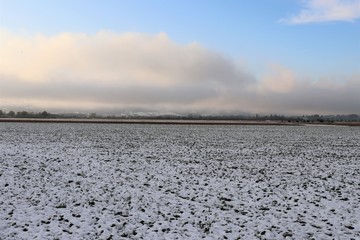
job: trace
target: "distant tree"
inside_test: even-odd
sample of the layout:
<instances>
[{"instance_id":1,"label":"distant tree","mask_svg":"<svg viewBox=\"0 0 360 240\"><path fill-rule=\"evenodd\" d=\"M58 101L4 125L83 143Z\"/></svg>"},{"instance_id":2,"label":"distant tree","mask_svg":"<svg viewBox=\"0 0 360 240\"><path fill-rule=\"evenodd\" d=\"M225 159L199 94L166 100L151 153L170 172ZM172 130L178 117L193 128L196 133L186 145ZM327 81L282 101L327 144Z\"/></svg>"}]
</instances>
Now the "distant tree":
<instances>
[{"instance_id":1,"label":"distant tree","mask_svg":"<svg viewBox=\"0 0 360 240\"><path fill-rule=\"evenodd\" d=\"M5 115L3 111L1 109L0 111L0 117L4 117Z\"/></svg>"},{"instance_id":2,"label":"distant tree","mask_svg":"<svg viewBox=\"0 0 360 240\"><path fill-rule=\"evenodd\" d=\"M9 111L7 114L8 117L13 118L15 117L15 112L13 111Z\"/></svg>"},{"instance_id":3,"label":"distant tree","mask_svg":"<svg viewBox=\"0 0 360 240\"><path fill-rule=\"evenodd\" d=\"M97 117L97 114L95 113L91 113L89 116L89 118L93 118L92 119Z\"/></svg>"},{"instance_id":4,"label":"distant tree","mask_svg":"<svg viewBox=\"0 0 360 240\"><path fill-rule=\"evenodd\" d=\"M46 111L44 111L38 115L40 115L40 117L44 118L48 118L50 114Z\"/></svg>"},{"instance_id":5,"label":"distant tree","mask_svg":"<svg viewBox=\"0 0 360 240\"><path fill-rule=\"evenodd\" d=\"M29 113L26 111L20 111L22 112L17 112L16 115L16 117L21 118L25 118L29 117Z\"/></svg>"}]
</instances>

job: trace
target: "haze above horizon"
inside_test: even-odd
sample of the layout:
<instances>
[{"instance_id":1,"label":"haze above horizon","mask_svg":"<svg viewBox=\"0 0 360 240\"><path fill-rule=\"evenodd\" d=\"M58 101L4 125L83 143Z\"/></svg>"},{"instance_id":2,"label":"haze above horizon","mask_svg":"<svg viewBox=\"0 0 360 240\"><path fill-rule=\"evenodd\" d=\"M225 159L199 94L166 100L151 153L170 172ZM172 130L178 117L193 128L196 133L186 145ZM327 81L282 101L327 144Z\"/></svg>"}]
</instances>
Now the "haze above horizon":
<instances>
[{"instance_id":1,"label":"haze above horizon","mask_svg":"<svg viewBox=\"0 0 360 240\"><path fill-rule=\"evenodd\" d=\"M307 114L360 114L360 0L289 0L199 1L132 0L112 1L50 1L0 0L0 108L27 108L69 111L100 111L116 112L122 109L141 109L164 112L206 112L237 111L254 113Z\"/></svg>"}]
</instances>

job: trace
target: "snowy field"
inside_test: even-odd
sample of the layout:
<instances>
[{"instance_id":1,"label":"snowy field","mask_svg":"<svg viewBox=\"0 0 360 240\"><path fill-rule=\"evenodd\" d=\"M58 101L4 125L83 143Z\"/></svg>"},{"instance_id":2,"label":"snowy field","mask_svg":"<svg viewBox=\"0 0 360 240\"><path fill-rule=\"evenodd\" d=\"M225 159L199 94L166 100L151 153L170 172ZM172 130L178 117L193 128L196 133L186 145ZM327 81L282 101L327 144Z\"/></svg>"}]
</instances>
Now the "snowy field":
<instances>
[{"instance_id":1,"label":"snowy field","mask_svg":"<svg viewBox=\"0 0 360 240\"><path fill-rule=\"evenodd\" d=\"M14 123L0 123L0 239L360 239L360 127L309 126L231 126L145 125Z\"/></svg>"}]
</instances>

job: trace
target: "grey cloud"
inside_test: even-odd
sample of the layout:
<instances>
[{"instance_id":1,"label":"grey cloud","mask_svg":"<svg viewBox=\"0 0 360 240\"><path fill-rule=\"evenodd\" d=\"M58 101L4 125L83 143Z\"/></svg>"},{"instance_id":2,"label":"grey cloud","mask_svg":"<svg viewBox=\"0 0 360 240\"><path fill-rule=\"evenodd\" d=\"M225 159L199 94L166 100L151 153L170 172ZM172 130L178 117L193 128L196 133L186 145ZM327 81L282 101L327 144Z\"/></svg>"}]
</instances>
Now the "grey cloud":
<instances>
[{"instance_id":1,"label":"grey cloud","mask_svg":"<svg viewBox=\"0 0 360 240\"><path fill-rule=\"evenodd\" d=\"M315 85L310 82L305 83L299 82L294 89L286 93L278 93L269 91L259 92L251 88L247 89L241 84L229 84L213 85L208 82L157 87L121 86L105 86L100 84L86 85L70 82L40 83L26 83L12 79L2 84L0 91L1 98L14 99L34 99L45 102L58 101L68 101L73 103L72 108L78 103L87 102L91 105L94 101L105 108L111 107L120 109L127 105L161 112L161 106L166 106L175 111L179 109L183 110L216 111L228 110L269 113L296 114L319 113L360 113L360 78L353 78L341 84L337 84L330 88L322 85ZM249 86L257 86L262 83L253 81ZM199 102L204 104L197 106ZM220 92L218 87L223 88Z\"/></svg>"},{"instance_id":2,"label":"grey cloud","mask_svg":"<svg viewBox=\"0 0 360 240\"><path fill-rule=\"evenodd\" d=\"M325 114L344 113L360 113L360 96L359 92L360 88L360 77L352 77L349 79L344 79L344 82L335 84L330 88L326 86L313 84L309 82L305 83L298 83L296 88L287 93L281 94L270 92L265 93L267 94L259 94L254 98L254 104L260 108L262 112L292 113L296 114L319 113Z\"/></svg>"},{"instance_id":3,"label":"grey cloud","mask_svg":"<svg viewBox=\"0 0 360 240\"><path fill-rule=\"evenodd\" d=\"M53 100L89 101L96 101L104 104L118 102L132 104L142 104L146 105L157 104L162 102L182 104L190 104L196 101L212 97L217 95L217 91L213 87L199 84L185 85L178 85L170 87L165 86L161 87L153 87L149 86L145 87L141 86L105 86L100 84L88 85L80 85L76 83L68 82L42 83L32 83L22 82L11 79L5 83L3 82L0 91L0 96L3 98L26 99Z\"/></svg>"}]
</instances>

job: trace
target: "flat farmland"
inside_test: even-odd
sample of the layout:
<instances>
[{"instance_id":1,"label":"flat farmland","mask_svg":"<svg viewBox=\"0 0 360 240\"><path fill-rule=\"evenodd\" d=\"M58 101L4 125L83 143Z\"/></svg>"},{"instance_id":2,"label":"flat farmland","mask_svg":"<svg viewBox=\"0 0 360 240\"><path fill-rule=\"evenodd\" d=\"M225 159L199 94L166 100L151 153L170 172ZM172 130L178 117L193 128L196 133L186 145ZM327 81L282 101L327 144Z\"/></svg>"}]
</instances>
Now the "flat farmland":
<instances>
[{"instance_id":1,"label":"flat farmland","mask_svg":"<svg viewBox=\"0 0 360 240\"><path fill-rule=\"evenodd\" d=\"M188 125L48 123L20 123L2 122L0 126L0 239L360 239L360 128L343 126L290 126Z\"/></svg>"}]
</instances>

